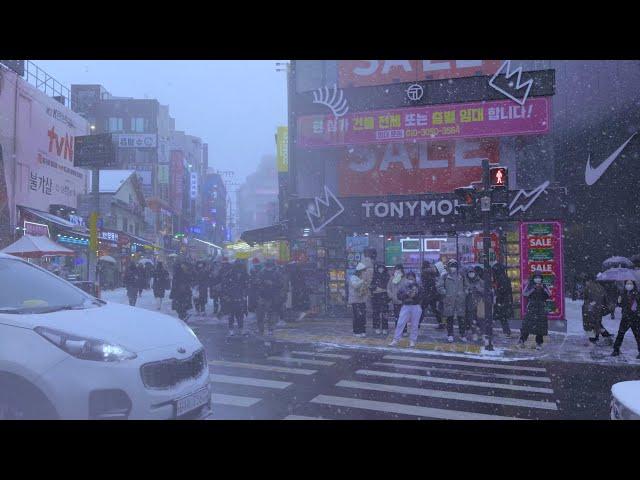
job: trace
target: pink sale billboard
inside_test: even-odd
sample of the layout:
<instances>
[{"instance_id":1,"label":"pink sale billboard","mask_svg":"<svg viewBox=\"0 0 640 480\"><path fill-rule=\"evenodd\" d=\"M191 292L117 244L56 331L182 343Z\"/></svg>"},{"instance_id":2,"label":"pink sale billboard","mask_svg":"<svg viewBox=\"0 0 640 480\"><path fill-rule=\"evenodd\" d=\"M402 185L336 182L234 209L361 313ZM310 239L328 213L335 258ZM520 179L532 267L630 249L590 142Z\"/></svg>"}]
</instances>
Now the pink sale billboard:
<instances>
[{"instance_id":1,"label":"pink sale billboard","mask_svg":"<svg viewBox=\"0 0 640 480\"><path fill-rule=\"evenodd\" d=\"M339 117L331 115L313 115L303 116L298 119L298 144L302 147L324 147L344 145L373 144L396 142L426 141L441 139L471 138L541 134L548 133L550 128L551 102L548 97L529 98L522 107L511 100L479 102L462 104L438 105L352 113Z\"/></svg>"},{"instance_id":2,"label":"pink sale billboard","mask_svg":"<svg viewBox=\"0 0 640 480\"><path fill-rule=\"evenodd\" d=\"M543 275L543 282L550 289L551 297L547 302L547 312L549 320L559 320L564 319L564 290L563 267L563 242L562 235L563 231L561 222L522 222L520 226L521 283L523 290L526 286L533 272L541 270ZM522 297L521 312L523 319L526 311L526 298Z\"/></svg>"}]
</instances>

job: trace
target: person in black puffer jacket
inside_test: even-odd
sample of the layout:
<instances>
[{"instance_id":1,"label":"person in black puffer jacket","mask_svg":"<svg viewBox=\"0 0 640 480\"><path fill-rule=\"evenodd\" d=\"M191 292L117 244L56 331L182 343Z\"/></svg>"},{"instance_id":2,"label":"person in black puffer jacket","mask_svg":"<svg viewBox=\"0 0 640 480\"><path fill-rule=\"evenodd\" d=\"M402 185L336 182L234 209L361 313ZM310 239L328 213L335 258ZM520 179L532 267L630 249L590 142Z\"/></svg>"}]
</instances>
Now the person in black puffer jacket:
<instances>
[{"instance_id":1,"label":"person in black puffer jacket","mask_svg":"<svg viewBox=\"0 0 640 480\"><path fill-rule=\"evenodd\" d=\"M375 266L370 290L372 297L372 314L373 328L376 334L388 335L388 310L389 298L387 294L387 286L390 277L385 265L380 263Z\"/></svg>"},{"instance_id":2,"label":"person in black puffer jacket","mask_svg":"<svg viewBox=\"0 0 640 480\"><path fill-rule=\"evenodd\" d=\"M522 326L520 339L518 345L520 348L524 348L526 340L530 334L534 334L536 342L536 350L541 350L544 336L548 335L548 319L546 309L546 302L552 295L547 287L543 282L543 276L541 271L536 271L532 276L528 284L523 292L523 297L527 297L526 312Z\"/></svg>"},{"instance_id":3,"label":"person in black puffer jacket","mask_svg":"<svg viewBox=\"0 0 640 480\"><path fill-rule=\"evenodd\" d=\"M130 262L125 272L124 277L124 283L129 301L130 306L135 306L139 293L140 281L138 267L132 262Z\"/></svg>"},{"instance_id":4,"label":"person in black puffer jacket","mask_svg":"<svg viewBox=\"0 0 640 480\"><path fill-rule=\"evenodd\" d=\"M436 317L438 328L443 329L445 325L444 324L441 312L439 307L440 295L437 289L437 279L439 275L435 266L428 261L424 261L422 265L421 276L422 289L423 293L422 308L422 313L420 323L421 324L426 315L427 308L430 308Z\"/></svg>"},{"instance_id":5,"label":"person in black puffer jacket","mask_svg":"<svg viewBox=\"0 0 640 480\"><path fill-rule=\"evenodd\" d=\"M235 335L234 326L234 319L238 326L237 331L237 335L244 335L244 318L247 305L247 298L249 282L249 276L247 272L245 264L240 260L236 260L225 276L222 295L223 299L223 304L227 310L228 318L229 336Z\"/></svg>"},{"instance_id":6,"label":"person in black puffer jacket","mask_svg":"<svg viewBox=\"0 0 640 480\"><path fill-rule=\"evenodd\" d=\"M178 317L183 321L187 320L189 310L193 307L192 302L191 273L189 269L189 265L184 261L175 264L174 272L170 297L172 301L172 309L178 313Z\"/></svg>"},{"instance_id":7,"label":"person in black puffer jacket","mask_svg":"<svg viewBox=\"0 0 640 480\"><path fill-rule=\"evenodd\" d=\"M640 360L640 294L636 282L629 280L625 282L625 289L623 294L618 297L618 304L622 310L622 318L614 344L612 356L616 356L620 355L620 348L627 330L631 329L635 338L639 353L636 358Z\"/></svg>"},{"instance_id":8,"label":"person in black puffer jacket","mask_svg":"<svg viewBox=\"0 0 640 480\"><path fill-rule=\"evenodd\" d=\"M495 302L493 314L494 319L499 320L502 326L503 333L507 338L511 338L511 332L509 324L509 319L513 317L513 306L512 285L505 268L501 263L496 263L492 268L495 291Z\"/></svg>"},{"instance_id":9,"label":"person in black puffer jacket","mask_svg":"<svg viewBox=\"0 0 640 480\"><path fill-rule=\"evenodd\" d=\"M165 295L165 291L169 288L170 281L169 280L169 273L164 267L162 262L158 261L156 265L152 275L153 283L153 289L154 297L156 298L157 308L160 311L162 307L162 302Z\"/></svg>"},{"instance_id":10,"label":"person in black puffer jacket","mask_svg":"<svg viewBox=\"0 0 640 480\"><path fill-rule=\"evenodd\" d=\"M282 292L283 279L273 259L267 259L264 267L257 276L257 297L256 314L259 334L264 336L264 326L266 318L268 336L272 335L275 317L278 306L278 300L281 296Z\"/></svg>"}]
</instances>

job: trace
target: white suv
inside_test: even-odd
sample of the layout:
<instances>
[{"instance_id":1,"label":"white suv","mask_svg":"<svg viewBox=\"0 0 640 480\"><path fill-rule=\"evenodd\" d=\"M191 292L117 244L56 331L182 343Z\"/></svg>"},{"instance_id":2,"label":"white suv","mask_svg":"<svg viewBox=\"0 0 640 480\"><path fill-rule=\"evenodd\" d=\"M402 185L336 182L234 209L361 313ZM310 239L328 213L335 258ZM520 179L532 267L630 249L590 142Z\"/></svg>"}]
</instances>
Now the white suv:
<instances>
[{"instance_id":1,"label":"white suv","mask_svg":"<svg viewBox=\"0 0 640 480\"><path fill-rule=\"evenodd\" d=\"M210 413L211 399L208 365L204 348L192 330L183 322L170 316L96 299L51 273L15 257L0 254L0 419L186 419L207 417Z\"/></svg>"}]
</instances>

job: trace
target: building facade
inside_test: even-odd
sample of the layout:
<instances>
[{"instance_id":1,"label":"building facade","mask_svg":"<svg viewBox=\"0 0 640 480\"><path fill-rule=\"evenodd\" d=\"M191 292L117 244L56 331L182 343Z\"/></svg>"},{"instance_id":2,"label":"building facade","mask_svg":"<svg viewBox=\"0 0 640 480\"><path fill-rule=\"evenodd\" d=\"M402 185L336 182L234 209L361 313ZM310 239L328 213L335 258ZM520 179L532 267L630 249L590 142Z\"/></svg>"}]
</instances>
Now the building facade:
<instances>
[{"instance_id":1,"label":"building facade","mask_svg":"<svg viewBox=\"0 0 640 480\"><path fill-rule=\"evenodd\" d=\"M482 259L479 237L479 223L462 215L454 190L481 180L481 159L509 168L508 189L501 200L507 206L495 212L491 258L506 263L514 288L514 299L524 308L520 298L521 285L535 268L542 268L554 297L547 307L553 324L562 327L564 292L575 272L597 273L604 259L613 255L631 255L639 252L638 203L634 194L640 179L633 163L640 153L636 133L640 128L638 113L640 63L636 61L510 61L511 71L523 67L521 83L532 82L525 99L525 88L515 89L506 80L506 62L498 61L365 60L361 61L294 61L290 70L289 161L289 201L287 217L293 255L323 271L312 288L328 309L344 307L347 293L344 280L368 247L378 250L378 259L389 265L404 263L406 268L418 271L423 260L442 261L454 257L469 265ZM611 168L597 166L619 148L624 148Z\"/></svg>"}]
</instances>

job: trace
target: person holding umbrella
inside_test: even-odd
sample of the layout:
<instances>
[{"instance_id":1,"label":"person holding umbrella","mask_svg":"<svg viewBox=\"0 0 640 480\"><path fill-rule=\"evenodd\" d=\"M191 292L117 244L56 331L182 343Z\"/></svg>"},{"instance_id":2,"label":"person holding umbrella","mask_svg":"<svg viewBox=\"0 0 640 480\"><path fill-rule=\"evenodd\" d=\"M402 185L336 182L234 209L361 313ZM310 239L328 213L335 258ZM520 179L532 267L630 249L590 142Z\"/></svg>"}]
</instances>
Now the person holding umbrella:
<instances>
[{"instance_id":1,"label":"person holding umbrella","mask_svg":"<svg viewBox=\"0 0 640 480\"><path fill-rule=\"evenodd\" d=\"M542 271L538 269L532 276L522 295L528 299L525 316L523 322L518 347L523 349L530 334L534 334L536 343L535 350L541 350L543 343L543 337L548 334L548 320L546 310L546 302L551 296L549 289L544 285Z\"/></svg>"}]
</instances>

